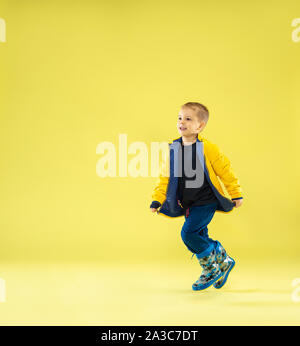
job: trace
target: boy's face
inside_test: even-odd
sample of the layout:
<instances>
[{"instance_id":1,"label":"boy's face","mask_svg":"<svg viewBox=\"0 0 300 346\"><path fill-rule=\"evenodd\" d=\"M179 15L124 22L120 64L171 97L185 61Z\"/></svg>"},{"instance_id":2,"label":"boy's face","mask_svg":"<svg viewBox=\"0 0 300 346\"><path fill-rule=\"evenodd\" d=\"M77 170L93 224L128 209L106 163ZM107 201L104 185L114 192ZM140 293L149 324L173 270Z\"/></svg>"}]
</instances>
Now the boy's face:
<instances>
[{"instance_id":1,"label":"boy's face","mask_svg":"<svg viewBox=\"0 0 300 346\"><path fill-rule=\"evenodd\" d=\"M200 120L197 115L197 112L191 109L187 108L181 108L178 116L177 127L178 130L181 135L186 137L199 135L197 134L202 131L205 126L205 122Z\"/></svg>"}]
</instances>

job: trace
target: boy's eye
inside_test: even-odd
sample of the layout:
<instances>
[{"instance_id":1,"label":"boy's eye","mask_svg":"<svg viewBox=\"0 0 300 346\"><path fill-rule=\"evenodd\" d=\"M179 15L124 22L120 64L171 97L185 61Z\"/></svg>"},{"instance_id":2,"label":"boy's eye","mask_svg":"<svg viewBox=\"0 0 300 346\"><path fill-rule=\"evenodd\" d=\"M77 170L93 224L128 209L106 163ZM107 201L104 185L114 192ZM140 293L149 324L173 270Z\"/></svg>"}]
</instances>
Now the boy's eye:
<instances>
[{"instance_id":1,"label":"boy's eye","mask_svg":"<svg viewBox=\"0 0 300 346\"><path fill-rule=\"evenodd\" d=\"M179 121L183 118L179 117L178 120ZM191 120L191 118L186 118L186 120Z\"/></svg>"}]
</instances>

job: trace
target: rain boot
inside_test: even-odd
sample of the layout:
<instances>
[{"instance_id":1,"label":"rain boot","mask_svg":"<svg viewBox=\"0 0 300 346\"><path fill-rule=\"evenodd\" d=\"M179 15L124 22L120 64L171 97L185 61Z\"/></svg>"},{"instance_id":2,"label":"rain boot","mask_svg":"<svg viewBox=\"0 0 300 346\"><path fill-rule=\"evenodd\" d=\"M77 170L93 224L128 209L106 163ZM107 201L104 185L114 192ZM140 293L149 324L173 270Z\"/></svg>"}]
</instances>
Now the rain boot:
<instances>
[{"instance_id":1,"label":"rain boot","mask_svg":"<svg viewBox=\"0 0 300 346\"><path fill-rule=\"evenodd\" d=\"M210 254L204 257L199 257L198 253L197 255L196 253L197 260L198 258L199 263L203 269L201 275L197 281L192 285L192 289L195 290L203 290L211 286L223 276L221 269L220 269L216 259L216 251L217 250L213 249Z\"/></svg>"},{"instance_id":2,"label":"rain boot","mask_svg":"<svg viewBox=\"0 0 300 346\"><path fill-rule=\"evenodd\" d=\"M235 264L235 263L234 259L227 255L226 251L225 250L222 245L218 242L217 241L216 252L216 259L220 269L222 273L222 277L212 285L216 288L219 289L224 286L228 278L228 276Z\"/></svg>"}]
</instances>

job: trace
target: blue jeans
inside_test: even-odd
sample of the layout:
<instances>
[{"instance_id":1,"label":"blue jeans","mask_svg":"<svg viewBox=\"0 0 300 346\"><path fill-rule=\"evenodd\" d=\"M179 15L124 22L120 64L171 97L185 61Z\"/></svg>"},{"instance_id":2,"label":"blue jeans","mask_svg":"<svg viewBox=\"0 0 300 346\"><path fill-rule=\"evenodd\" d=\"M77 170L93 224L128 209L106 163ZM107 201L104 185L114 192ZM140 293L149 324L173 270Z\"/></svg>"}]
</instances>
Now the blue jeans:
<instances>
[{"instance_id":1,"label":"blue jeans","mask_svg":"<svg viewBox=\"0 0 300 346\"><path fill-rule=\"evenodd\" d=\"M181 236L184 243L189 250L197 255L197 259L208 255L217 245L219 241L215 241L208 236L208 230L207 225L209 224L213 217L217 207L217 203L213 203L208 205L198 206L192 206L187 210L188 216L185 212L185 222L183 225L181 232Z\"/></svg>"}]
</instances>

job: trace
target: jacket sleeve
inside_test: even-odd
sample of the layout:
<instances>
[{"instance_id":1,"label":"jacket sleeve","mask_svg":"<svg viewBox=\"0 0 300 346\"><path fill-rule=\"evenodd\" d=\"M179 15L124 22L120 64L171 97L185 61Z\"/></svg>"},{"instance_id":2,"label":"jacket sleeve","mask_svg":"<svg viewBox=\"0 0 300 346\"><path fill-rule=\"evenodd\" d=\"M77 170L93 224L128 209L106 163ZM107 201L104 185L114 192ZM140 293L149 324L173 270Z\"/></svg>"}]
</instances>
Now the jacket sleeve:
<instances>
[{"instance_id":1,"label":"jacket sleeve","mask_svg":"<svg viewBox=\"0 0 300 346\"><path fill-rule=\"evenodd\" d=\"M168 154L164 156L160 162L159 167L159 175L156 181L154 190L153 191L151 197L153 202L154 201L158 201L161 205L165 201L169 179L169 152L166 153Z\"/></svg>"},{"instance_id":2,"label":"jacket sleeve","mask_svg":"<svg viewBox=\"0 0 300 346\"><path fill-rule=\"evenodd\" d=\"M161 203L157 201L152 201L151 206L150 204L150 208L155 208L156 209L160 207L161 205Z\"/></svg>"},{"instance_id":3,"label":"jacket sleeve","mask_svg":"<svg viewBox=\"0 0 300 346\"><path fill-rule=\"evenodd\" d=\"M219 148L216 144L210 143L210 159L212 167L217 176L221 179L228 193L232 199L239 199L243 198L242 191L239 180L235 174L232 167L231 163L229 159Z\"/></svg>"}]
</instances>

